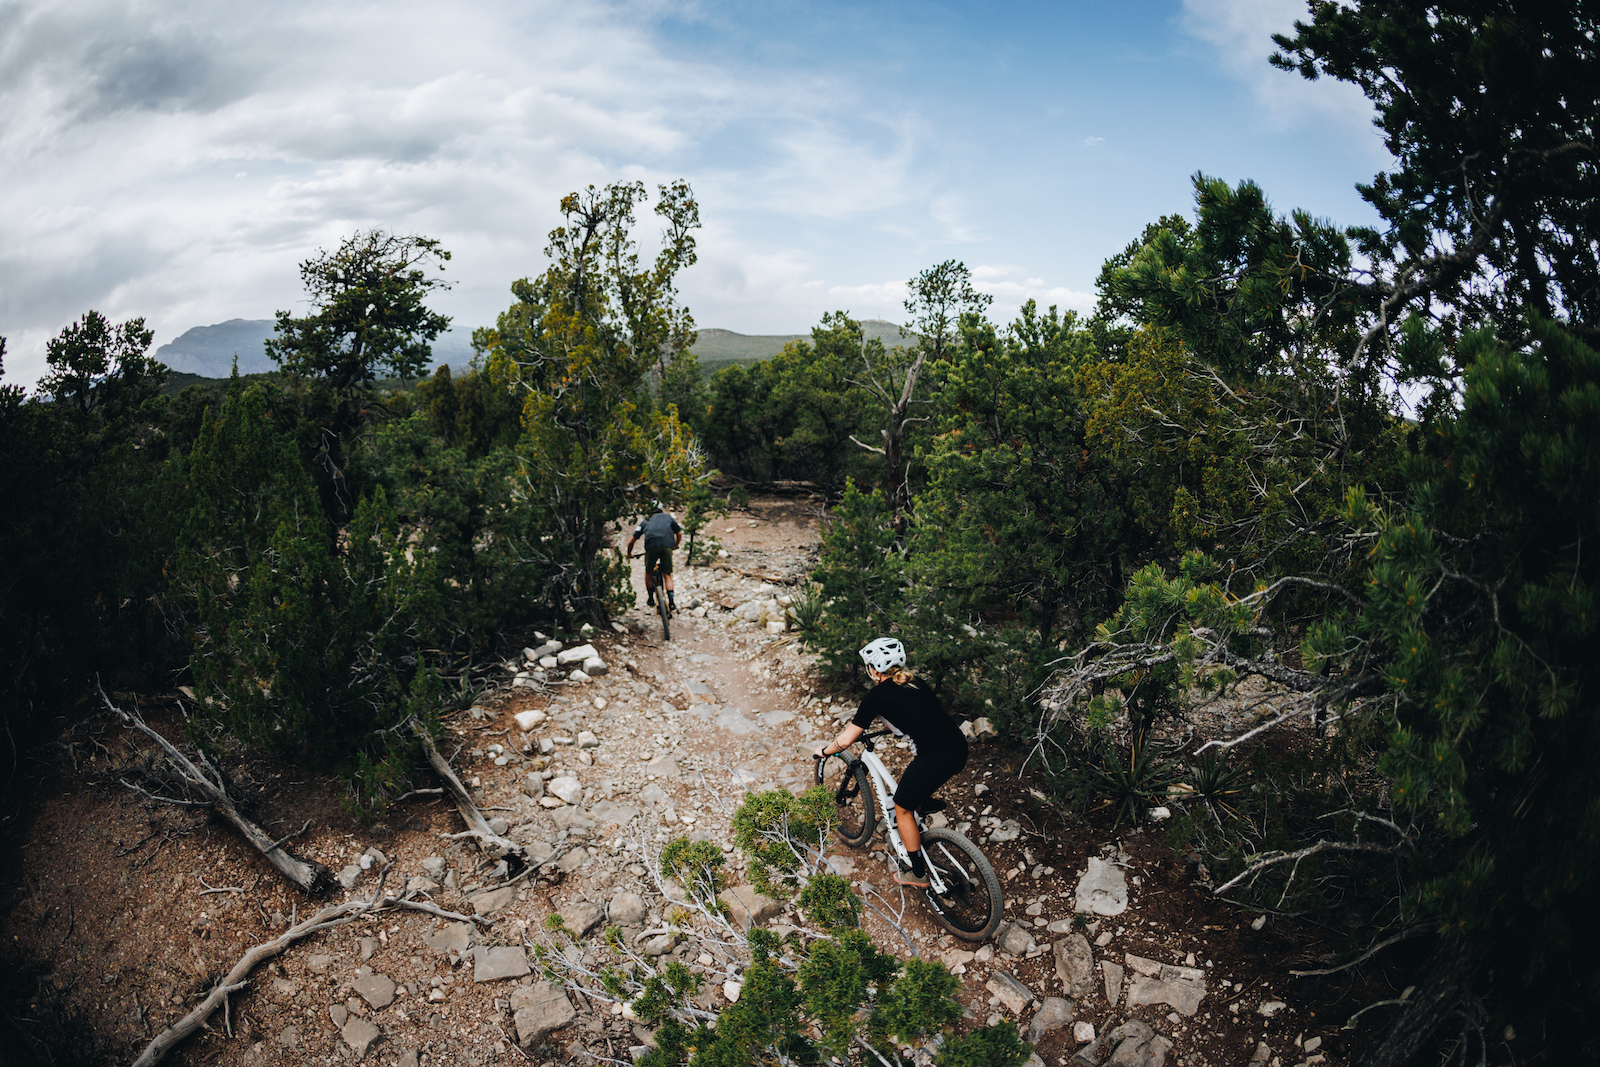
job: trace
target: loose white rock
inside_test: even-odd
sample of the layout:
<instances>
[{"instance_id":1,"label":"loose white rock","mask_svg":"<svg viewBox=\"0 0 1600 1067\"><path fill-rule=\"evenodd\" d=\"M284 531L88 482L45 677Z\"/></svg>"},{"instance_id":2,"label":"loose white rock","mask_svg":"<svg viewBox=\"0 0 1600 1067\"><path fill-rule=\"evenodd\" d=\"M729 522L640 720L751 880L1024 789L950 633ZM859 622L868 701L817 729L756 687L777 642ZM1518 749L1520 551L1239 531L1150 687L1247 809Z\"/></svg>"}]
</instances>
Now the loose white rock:
<instances>
[{"instance_id":1,"label":"loose white rock","mask_svg":"<svg viewBox=\"0 0 1600 1067\"><path fill-rule=\"evenodd\" d=\"M1113 865L1098 858L1089 858L1087 870L1078 883L1076 889L1076 911L1111 916L1120 914L1127 909L1128 899L1126 880L1122 871Z\"/></svg>"},{"instance_id":2,"label":"loose white rock","mask_svg":"<svg viewBox=\"0 0 1600 1067\"><path fill-rule=\"evenodd\" d=\"M557 654L558 665L564 666L580 663L592 657L598 658L598 652L593 645L588 643L568 649L564 649Z\"/></svg>"},{"instance_id":3,"label":"loose white rock","mask_svg":"<svg viewBox=\"0 0 1600 1067\"><path fill-rule=\"evenodd\" d=\"M567 804L574 805L578 804L582 797L583 787L576 777L562 776L551 779L547 785L547 791Z\"/></svg>"},{"instance_id":4,"label":"loose white rock","mask_svg":"<svg viewBox=\"0 0 1600 1067\"><path fill-rule=\"evenodd\" d=\"M530 732L533 728L547 719L547 715L543 710L535 709L530 709L517 713L514 717L514 721L519 730L523 732Z\"/></svg>"}]
</instances>

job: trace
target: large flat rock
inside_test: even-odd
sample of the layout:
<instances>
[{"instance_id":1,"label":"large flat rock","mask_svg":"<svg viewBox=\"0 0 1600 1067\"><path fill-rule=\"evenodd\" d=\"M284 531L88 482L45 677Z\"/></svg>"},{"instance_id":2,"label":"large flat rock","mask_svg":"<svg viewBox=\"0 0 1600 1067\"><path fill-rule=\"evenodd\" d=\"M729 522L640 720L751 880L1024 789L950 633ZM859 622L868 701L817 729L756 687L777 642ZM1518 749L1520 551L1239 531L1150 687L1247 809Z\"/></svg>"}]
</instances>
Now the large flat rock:
<instances>
[{"instance_id":1,"label":"large flat rock","mask_svg":"<svg viewBox=\"0 0 1600 1067\"><path fill-rule=\"evenodd\" d=\"M549 982L539 982L532 986L519 987L512 994L510 1001L518 1043L525 1048L543 1039L553 1032L571 1023L576 1017L576 1013L562 988Z\"/></svg>"},{"instance_id":2,"label":"large flat rock","mask_svg":"<svg viewBox=\"0 0 1600 1067\"><path fill-rule=\"evenodd\" d=\"M782 910L782 903L760 893L752 886L745 885L730 888L719 893L718 899L728 907L731 921L736 928L747 931L753 926L777 916Z\"/></svg>"},{"instance_id":3,"label":"large flat rock","mask_svg":"<svg viewBox=\"0 0 1600 1067\"><path fill-rule=\"evenodd\" d=\"M424 943L436 953L447 956L453 953L458 956L463 955L474 942L475 932L472 923L459 922L450 924L435 932L423 936Z\"/></svg>"},{"instance_id":4,"label":"large flat rock","mask_svg":"<svg viewBox=\"0 0 1600 1067\"><path fill-rule=\"evenodd\" d=\"M474 982L480 983L521 977L530 973L526 951L518 946L500 946L496 947L479 947L474 950Z\"/></svg>"},{"instance_id":5,"label":"large flat rock","mask_svg":"<svg viewBox=\"0 0 1600 1067\"><path fill-rule=\"evenodd\" d=\"M390 1005L395 999L396 983L386 975L372 973L356 978L353 984L355 990L373 1009L381 1009Z\"/></svg>"}]
</instances>

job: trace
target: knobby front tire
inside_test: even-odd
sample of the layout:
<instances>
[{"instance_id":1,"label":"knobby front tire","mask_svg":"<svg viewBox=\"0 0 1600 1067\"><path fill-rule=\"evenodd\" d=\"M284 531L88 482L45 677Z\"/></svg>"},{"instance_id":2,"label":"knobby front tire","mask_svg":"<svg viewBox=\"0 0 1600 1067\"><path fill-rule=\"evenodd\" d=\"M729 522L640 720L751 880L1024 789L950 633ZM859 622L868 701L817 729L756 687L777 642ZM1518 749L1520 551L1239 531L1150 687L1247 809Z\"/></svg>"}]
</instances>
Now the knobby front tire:
<instances>
[{"instance_id":1,"label":"knobby front tire","mask_svg":"<svg viewBox=\"0 0 1600 1067\"><path fill-rule=\"evenodd\" d=\"M957 937L969 941L982 941L993 935L1002 920L1004 905L1000 881L992 866L979 848L965 836L951 829L922 829L922 850L929 865L936 868L948 891L941 895L930 886L924 892L937 922Z\"/></svg>"},{"instance_id":2,"label":"knobby front tire","mask_svg":"<svg viewBox=\"0 0 1600 1067\"><path fill-rule=\"evenodd\" d=\"M876 809L870 776L865 766L858 761L837 760L841 773L832 782L825 780L831 759L818 760L816 775L817 783L833 790L836 807L837 833L842 843L851 848L859 848L871 840L876 824Z\"/></svg>"}]
</instances>

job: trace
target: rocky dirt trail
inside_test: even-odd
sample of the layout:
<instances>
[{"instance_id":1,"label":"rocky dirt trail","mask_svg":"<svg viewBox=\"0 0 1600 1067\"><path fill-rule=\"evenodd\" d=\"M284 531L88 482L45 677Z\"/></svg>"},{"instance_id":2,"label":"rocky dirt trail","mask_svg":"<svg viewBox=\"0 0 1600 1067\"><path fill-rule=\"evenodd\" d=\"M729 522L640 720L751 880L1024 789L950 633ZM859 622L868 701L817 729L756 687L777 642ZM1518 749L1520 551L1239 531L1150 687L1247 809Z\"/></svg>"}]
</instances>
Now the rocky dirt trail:
<instances>
[{"instance_id":1,"label":"rocky dirt trail","mask_svg":"<svg viewBox=\"0 0 1600 1067\"><path fill-rule=\"evenodd\" d=\"M282 834L310 818L314 824L292 847L341 873L332 902L371 896L385 867L389 892L404 886L473 921L389 911L316 936L260 969L228 1009L169 1058L177 1064L455 1064L629 1062L651 1037L618 1008L538 980L526 950L553 911L584 939L615 923L649 957L675 956L710 975L708 1005L725 998L725 978L694 945L657 932L669 907L650 868L662 845L679 834L724 845L734 884L745 880L731 846L730 817L743 791L809 786L812 749L852 714L857 694L821 692L811 672L813 659L781 622L788 582L809 568L818 538L816 510L771 500L712 527L728 554L715 568L678 568L678 614L671 643L642 603L611 632L552 635L509 666L504 684L449 720L443 749L496 830L551 861L536 880L512 880L460 833L460 818L441 798L409 798L382 824L363 826L340 812L332 785L262 764L239 768L234 782ZM1065 822L1016 771L1017 752L980 740L967 769L945 788L946 820L985 847L1006 888L1007 920L991 943L969 946L934 926L921 900L900 896L882 851L837 852L842 869L898 920L906 936L875 915L867 925L883 950L942 958L959 976L972 1025L1010 1017L1036 1044L1039 1064L1126 1067L1323 1064L1337 1060L1336 1014L1287 1004L1273 928L1211 898L1156 834ZM125 741L98 727L68 738L56 796L42 805L29 830L3 936L13 959L44 961L33 973L57 1020L84 1029L86 1060L122 1060L198 1001L248 946L272 938L316 907L278 882L257 856L200 813L135 804L115 780L126 773ZM742 921L783 923L786 905L736 888ZM890 748L885 756L898 772L907 754ZM592 677L567 681L587 660Z\"/></svg>"}]
</instances>

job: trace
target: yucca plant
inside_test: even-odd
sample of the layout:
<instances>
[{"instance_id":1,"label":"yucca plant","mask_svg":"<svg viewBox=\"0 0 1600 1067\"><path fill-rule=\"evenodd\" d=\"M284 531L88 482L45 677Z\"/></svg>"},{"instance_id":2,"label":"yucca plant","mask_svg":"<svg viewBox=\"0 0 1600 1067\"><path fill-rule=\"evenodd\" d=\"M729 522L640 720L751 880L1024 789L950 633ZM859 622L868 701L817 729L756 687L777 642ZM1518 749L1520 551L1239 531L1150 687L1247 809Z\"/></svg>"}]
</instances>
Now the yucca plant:
<instances>
[{"instance_id":1,"label":"yucca plant","mask_svg":"<svg viewBox=\"0 0 1600 1067\"><path fill-rule=\"evenodd\" d=\"M1234 820L1242 817L1234 805L1234 799L1246 792L1246 786L1243 781L1246 767L1228 765L1225 751L1221 749L1209 749L1188 765L1188 780L1176 783L1172 790L1185 796L1202 802L1220 823L1223 813Z\"/></svg>"},{"instance_id":2,"label":"yucca plant","mask_svg":"<svg viewBox=\"0 0 1600 1067\"><path fill-rule=\"evenodd\" d=\"M815 633L825 611L825 603L817 586L808 583L793 595L789 613L797 630L804 634Z\"/></svg>"},{"instance_id":3,"label":"yucca plant","mask_svg":"<svg viewBox=\"0 0 1600 1067\"><path fill-rule=\"evenodd\" d=\"M1108 795L1106 803L1117 806L1116 825L1126 818L1137 822L1141 807L1153 806L1165 798L1169 790L1178 779L1178 773L1173 763L1162 755L1159 747L1151 742L1142 730L1134 735L1125 754L1107 746L1100 767L1089 767L1090 773Z\"/></svg>"}]
</instances>

